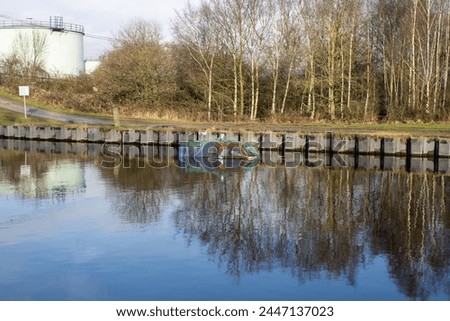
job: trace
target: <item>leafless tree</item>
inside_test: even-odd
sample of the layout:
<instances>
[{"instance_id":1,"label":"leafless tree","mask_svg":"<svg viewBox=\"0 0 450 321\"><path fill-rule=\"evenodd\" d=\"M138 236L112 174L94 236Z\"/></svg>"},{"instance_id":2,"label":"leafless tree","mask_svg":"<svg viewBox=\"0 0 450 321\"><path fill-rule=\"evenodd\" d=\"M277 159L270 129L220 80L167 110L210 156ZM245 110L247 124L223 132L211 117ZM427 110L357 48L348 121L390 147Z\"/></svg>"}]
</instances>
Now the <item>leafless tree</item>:
<instances>
[{"instance_id":1,"label":"leafless tree","mask_svg":"<svg viewBox=\"0 0 450 321\"><path fill-rule=\"evenodd\" d=\"M220 33L217 29L217 25L214 20L214 13L209 5L204 1L199 8L195 9L189 4L183 12L178 14L178 18L174 26L174 30L177 41L181 44L186 47L189 52L190 56L200 68L205 78L206 86L205 90L207 99L207 108L208 120L211 120L213 97L214 65L218 49L219 37Z\"/></svg>"},{"instance_id":2,"label":"leafless tree","mask_svg":"<svg viewBox=\"0 0 450 321\"><path fill-rule=\"evenodd\" d=\"M39 29L35 29L30 32L19 32L13 42L11 54L5 59L5 63L10 66L6 68L11 72L26 78L31 78L43 76L47 75L45 68L45 59L48 42L47 35Z\"/></svg>"},{"instance_id":3,"label":"leafless tree","mask_svg":"<svg viewBox=\"0 0 450 321\"><path fill-rule=\"evenodd\" d=\"M136 20L119 32L113 43L115 48L103 58L100 66L93 75L99 98L107 106L121 105L124 109L133 108L150 111L156 108L167 107L176 103L176 88L174 67L170 48L165 46L161 42L161 28L154 22Z\"/></svg>"}]
</instances>

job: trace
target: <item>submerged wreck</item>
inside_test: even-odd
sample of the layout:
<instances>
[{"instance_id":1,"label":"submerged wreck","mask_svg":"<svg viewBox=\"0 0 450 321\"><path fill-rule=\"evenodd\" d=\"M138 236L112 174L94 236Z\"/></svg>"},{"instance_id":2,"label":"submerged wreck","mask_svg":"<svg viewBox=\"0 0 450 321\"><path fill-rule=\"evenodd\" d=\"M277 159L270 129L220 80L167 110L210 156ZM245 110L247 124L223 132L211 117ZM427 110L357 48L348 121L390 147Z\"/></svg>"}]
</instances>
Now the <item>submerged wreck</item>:
<instances>
[{"instance_id":1,"label":"submerged wreck","mask_svg":"<svg viewBox=\"0 0 450 321\"><path fill-rule=\"evenodd\" d=\"M252 160L259 159L260 155L257 149L257 143L243 143L233 140L224 138L220 138L216 140L204 141L189 141L180 145L179 152L179 158L191 158L198 159L202 158L215 159Z\"/></svg>"},{"instance_id":2,"label":"submerged wreck","mask_svg":"<svg viewBox=\"0 0 450 321\"><path fill-rule=\"evenodd\" d=\"M179 145L178 157L181 167L190 170L208 172L215 170L224 170L233 169L252 168L257 165L260 159L260 155L257 149L257 143L244 143L222 137L216 140L200 141L189 141Z\"/></svg>"}]
</instances>

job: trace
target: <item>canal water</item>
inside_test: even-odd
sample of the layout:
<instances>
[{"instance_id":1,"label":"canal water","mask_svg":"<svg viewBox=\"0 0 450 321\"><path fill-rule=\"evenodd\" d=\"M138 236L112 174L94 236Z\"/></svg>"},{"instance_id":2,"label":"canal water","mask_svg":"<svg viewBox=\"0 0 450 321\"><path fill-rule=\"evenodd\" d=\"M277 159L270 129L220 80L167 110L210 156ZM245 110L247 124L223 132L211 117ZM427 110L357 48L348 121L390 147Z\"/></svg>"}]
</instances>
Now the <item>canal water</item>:
<instances>
[{"instance_id":1,"label":"canal water","mask_svg":"<svg viewBox=\"0 0 450 321\"><path fill-rule=\"evenodd\" d=\"M377 166L357 167L354 163L376 163L377 159L360 157L357 162L329 162L317 155L314 162L288 162L281 156L264 156L262 162L233 164L229 166L177 161L177 151L169 147L138 157L118 146L107 147L95 145L0 141L0 300L373 300L450 300L450 175L425 170L412 172L401 166L390 171Z\"/></svg>"}]
</instances>

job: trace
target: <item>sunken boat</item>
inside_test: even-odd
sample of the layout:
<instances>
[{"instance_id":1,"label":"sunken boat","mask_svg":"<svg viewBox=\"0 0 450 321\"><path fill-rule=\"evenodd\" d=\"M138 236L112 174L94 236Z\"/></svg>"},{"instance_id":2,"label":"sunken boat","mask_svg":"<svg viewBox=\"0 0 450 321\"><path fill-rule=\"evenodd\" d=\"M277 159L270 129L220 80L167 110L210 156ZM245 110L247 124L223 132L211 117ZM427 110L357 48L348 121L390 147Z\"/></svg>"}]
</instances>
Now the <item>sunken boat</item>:
<instances>
[{"instance_id":1,"label":"sunken boat","mask_svg":"<svg viewBox=\"0 0 450 321\"><path fill-rule=\"evenodd\" d=\"M190 141L180 144L178 154L179 166L189 172L213 173L222 176L231 174L234 171L248 171L253 169L260 162L260 155L258 151L258 143L242 143L235 140L227 139L222 136L216 140L196 140Z\"/></svg>"},{"instance_id":2,"label":"sunken boat","mask_svg":"<svg viewBox=\"0 0 450 321\"><path fill-rule=\"evenodd\" d=\"M258 145L257 143L248 142L244 143L234 140L221 137L215 140L195 140L186 142L181 144L179 150L179 159L188 158L200 159L205 158L212 160L244 160L251 161L260 159L260 155L257 149Z\"/></svg>"}]
</instances>

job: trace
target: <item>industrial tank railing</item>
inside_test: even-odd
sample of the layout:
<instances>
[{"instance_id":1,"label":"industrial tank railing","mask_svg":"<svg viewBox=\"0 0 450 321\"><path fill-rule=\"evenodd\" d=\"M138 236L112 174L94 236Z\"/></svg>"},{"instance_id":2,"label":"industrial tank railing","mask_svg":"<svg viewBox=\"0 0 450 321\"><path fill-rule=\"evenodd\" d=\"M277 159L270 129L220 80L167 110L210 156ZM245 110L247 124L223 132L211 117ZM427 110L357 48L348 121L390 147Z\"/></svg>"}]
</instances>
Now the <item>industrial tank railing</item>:
<instances>
[{"instance_id":1,"label":"industrial tank railing","mask_svg":"<svg viewBox=\"0 0 450 321\"><path fill-rule=\"evenodd\" d=\"M84 34L84 26L78 24L68 23L64 23L62 17L50 17L50 21L35 21L31 19L23 20L0 21L0 29L3 28L47 28L56 31L67 31L76 32Z\"/></svg>"}]
</instances>

